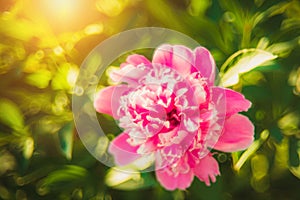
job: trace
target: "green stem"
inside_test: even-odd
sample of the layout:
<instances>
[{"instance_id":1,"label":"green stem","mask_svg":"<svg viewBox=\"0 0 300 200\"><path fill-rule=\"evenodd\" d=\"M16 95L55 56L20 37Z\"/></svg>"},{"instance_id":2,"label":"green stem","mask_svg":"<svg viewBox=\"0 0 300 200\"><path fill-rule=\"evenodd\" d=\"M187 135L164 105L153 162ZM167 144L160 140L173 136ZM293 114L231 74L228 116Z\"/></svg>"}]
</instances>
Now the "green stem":
<instances>
[{"instance_id":1,"label":"green stem","mask_svg":"<svg viewBox=\"0 0 300 200\"><path fill-rule=\"evenodd\" d=\"M267 129L263 131L262 131L260 135L260 139L253 142L251 146L244 152L236 163L234 163L234 169L237 171L241 170L240 169L248 159L252 155L260 148L262 144L266 141L270 134L268 130Z\"/></svg>"}]
</instances>

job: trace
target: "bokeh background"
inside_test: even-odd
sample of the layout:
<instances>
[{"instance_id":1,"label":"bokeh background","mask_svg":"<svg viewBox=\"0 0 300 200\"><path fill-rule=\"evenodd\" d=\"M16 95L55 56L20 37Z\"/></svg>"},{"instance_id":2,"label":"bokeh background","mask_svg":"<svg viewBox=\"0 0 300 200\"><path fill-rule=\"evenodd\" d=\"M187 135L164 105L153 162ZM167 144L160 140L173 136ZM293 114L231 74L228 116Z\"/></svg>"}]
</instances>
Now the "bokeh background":
<instances>
[{"instance_id":1,"label":"bokeh background","mask_svg":"<svg viewBox=\"0 0 300 200\"><path fill-rule=\"evenodd\" d=\"M97 200L126 199L226 199L281 199L300 199L300 168L299 164L300 144L300 0L294 0L170 0L0 0L0 156L0 199L93 199ZM71 105L73 88L82 62L91 50L102 41L117 33L134 28L148 26L164 27L179 31L191 37L211 51L222 74L233 68L232 73L239 74L239 80L227 86L243 93L254 104L246 114L255 125L255 141L247 151L230 154L216 152L215 156L220 164L221 176L217 178L217 182L208 187L201 182L195 179L191 187L185 191L166 191L156 182L154 173L138 174L124 176L102 164L89 154L82 144L74 127ZM108 130L111 140L120 130L116 126L109 123L111 119L103 115L99 115L99 121L107 123L104 129ZM248 66L251 70L241 70ZM146 56L151 57L147 50Z\"/></svg>"}]
</instances>

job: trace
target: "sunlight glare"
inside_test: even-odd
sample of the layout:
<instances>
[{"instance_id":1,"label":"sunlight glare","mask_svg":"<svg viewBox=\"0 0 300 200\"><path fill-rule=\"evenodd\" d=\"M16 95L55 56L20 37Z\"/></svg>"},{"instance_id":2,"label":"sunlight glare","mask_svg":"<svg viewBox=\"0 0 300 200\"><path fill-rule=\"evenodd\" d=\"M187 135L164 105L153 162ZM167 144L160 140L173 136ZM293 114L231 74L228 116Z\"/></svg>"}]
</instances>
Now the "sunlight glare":
<instances>
[{"instance_id":1,"label":"sunlight glare","mask_svg":"<svg viewBox=\"0 0 300 200\"><path fill-rule=\"evenodd\" d=\"M78 0L53 0L51 1L47 0L47 3L49 7L49 9L58 15L62 17L66 17L70 15L75 10L77 6Z\"/></svg>"},{"instance_id":2,"label":"sunlight glare","mask_svg":"<svg viewBox=\"0 0 300 200\"><path fill-rule=\"evenodd\" d=\"M78 16L78 11L80 11L80 6L81 8L80 2L82 0L43 0L42 6L44 11L54 18L64 21L70 21L74 16Z\"/></svg>"}]
</instances>

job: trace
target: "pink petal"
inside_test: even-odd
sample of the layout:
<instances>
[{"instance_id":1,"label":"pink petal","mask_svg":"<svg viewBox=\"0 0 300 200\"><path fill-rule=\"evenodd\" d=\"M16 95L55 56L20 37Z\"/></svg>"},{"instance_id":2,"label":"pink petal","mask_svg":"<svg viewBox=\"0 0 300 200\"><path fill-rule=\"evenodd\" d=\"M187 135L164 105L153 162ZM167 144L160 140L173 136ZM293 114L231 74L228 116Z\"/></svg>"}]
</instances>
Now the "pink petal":
<instances>
[{"instance_id":1,"label":"pink petal","mask_svg":"<svg viewBox=\"0 0 300 200\"><path fill-rule=\"evenodd\" d=\"M157 152L156 167L159 169L166 167L164 166L169 166L179 161L186 152L192 143L195 136L198 130L193 132L189 132L185 130L182 126L180 129L175 128L171 131L167 133L162 133L159 135L160 143L162 144L162 148L158 151Z\"/></svg>"},{"instance_id":2,"label":"pink petal","mask_svg":"<svg viewBox=\"0 0 300 200\"><path fill-rule=\"evenodd\" d=\"M146 66L151 66L151 62L145 57L141 55L135 54L131 55L129 55L126 60L126 63L122 63L121 65L121 69L122 68L127 65L130 64L134 66L141 65L139 64L144 64Z\"/></svg>"},{"instance_id":3,"label":"pink petal","mask_svg":"<svg viewBox=\"0 0 300 200\"><path fill-rule=\"evenodd\" d=\"M248 118L244 116L239 114L235 114L225 120L224 126L222 134L219 138L219 139L213 148L222 151L227 152L231 152L243 150L247 148L253 142L254 138L254 127L252 123Z\"/></svg>"},{"instance_id":4,"label":"pink petal","mask_svg":"<svg viewBox=\"0 0 300 200\"><path fill-rule=\"evenodd\" d=\"M115 162L118 165L126 165L132 162L138 158L140 157L140 155L136 153L139 146L132 146L126 141L129 139L129 135L127 133L123 133L119 135L111 142L111 143L108 151L114 156Z\"/></svg>"},{"instance_id":5,"label":"pink petal","mask_svg":"<svg viewBox=\"0 0 300 200\"><path fill-rule=\"evenodd\" d=\"M158 146L157 148L157 142L158 144L157 139L158 141L157 137L151 137L153 138L149 138L145 143L141 144L138 150L137 151L138 153L142 155L145 154L149 154L157 150Z\"/></svg>"},{"instance_id":6,"label":"pink petal","mask_svg":"<svg viewBox=\"0 0 300 200\"><path fill-rule=\"evenodd\" d=\"M193 172L192 171L191 169L188 173L184 174L179 174L177 178L178 182L177 188L183 190L189 187L190 187L191 184L193 180L194 176Z\"/></svg>"},{"instance_id":7,"label":"pink petal","mask_svg":"<svg viewBox=\"0 0 300 200\"><path fill-rule=\"evenodd\" d=\"M169 45L163 45L159 47L158 47L154 53L152 61L154 63L162 64L166 65L170 67L172 66L172 58L173 50L173 46Z\"/></svg>"},{"instance_id":8,"label":"pink petal","mask_svg":"<svg viewBox=\"0 0 300 200\"><path fill-rule=\"evenodd\" d=\"M119 105L119 101L121 96L126 92L130 90L130 89L128 86L124 85L119 85L117 86L110 86L103 89L99 91L96 95L94 103L94 106L97 112L108 114L112 116L116 116L116 109L118 109Z\"/></svg>"},{"instance_id":9,"label":"pink petal","mask_svg":"<svg viewBox=\"0 0 300 200\"><path fill-rule=\"evenodd\" d=\"M156 170L156 177L159 182L162 186L168 190L175 190L177 187L177 183L176 179L173 175L173 174L170 175L166 170L162 169L160 170Z\"/></svg>"},{"instance_id":10,"label":"pink petal","mask_svg":"<svg viewBox=\"0 0 300 200\"><path fill-rule=\"evenodd\" d=\"M178 73L184 77L190 74L192 66L193 66L193 52L189 49L184 46L180 45L173 45L175 46L167 45L163 45L159 47L155 51L152 62L158 64L165 65L177 71L177 73Z\"/></svg>"},{"instance_id":11,"label":"pink petal","mask_svg":"<svg viewBox=\"0 0 300 200\"><path fill-rule=\"evenodd\" d=\"M216 176L219 175L220 175L219 168L217 161L210 155L206 155L208 156L203 157L194 169L194 174L202 181L208 186L210 186L210 183L216 181Z\"/></svg>"},{"instance_id":12,"label":"pink petal","mask_svg":"<svg viewBox=\"0 0 300 200\"><path fill-rule=\"evenodd\" d=\"M140 79L148 73L148 70L144 70L136 67L132 65L126 65L119 69L111 71L111 72L109 75L112 80L117 83L125 82L131 85L137 85L139 84L138 81Z\"/></svg>"},{"instance_id":13,"label":"pink petal","mask_svg":"<svg viewBox=\"0 0 300 200\"><path fill-rule=\"evenodd\" d=\"M195 66L202 76L207 78L209 85L213 85L214 84L215 76L215 68L216 70L215 62L212 56L208 50L206 48L202 47L199 47L194 50L195 58Z\"/></svg>"},{"instance_id":14,"label":"pink petal","mask_svg":"<svg viewBox=\"0 0 300 200\"><path fill-rule=\"evenodd\" d=\"M179 189L183 190L189 187L191 184L193 180L193 175L194 177L192 170L191 170L184 174L180 173L176 176L175 175L172 171L167 168L165 168L156 171L156 177L157 179L164 188L168 190L174 190L178 188Z\"/></svg>"},{"instance_id":15,"label":"pink petal","mask_svg":"<svg viewBox=\"0 0 300 200\"><path fill-rule=\"evenodd\" d=\"M224 115L228 117L239 112L246 111L251 107L251 102L246 99L245 98L242 94L234 91L233 90L219 87L213 87L212 90L212 100L217 106L217 108L219 112L219 114ZM224 96L225 97L227 98L225 100ZM224 111L225 112L227 113L225 115Z\"/></svg>"}]
</instances>

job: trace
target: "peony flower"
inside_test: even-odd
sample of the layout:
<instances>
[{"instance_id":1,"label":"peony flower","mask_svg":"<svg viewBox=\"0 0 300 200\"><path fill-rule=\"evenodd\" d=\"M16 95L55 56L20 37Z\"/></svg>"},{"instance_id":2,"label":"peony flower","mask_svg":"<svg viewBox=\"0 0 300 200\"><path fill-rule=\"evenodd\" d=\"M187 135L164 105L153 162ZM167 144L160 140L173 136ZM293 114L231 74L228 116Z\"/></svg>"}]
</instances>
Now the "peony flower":
<instances>
[{"instance_id":1,"label":"peony flower","mask_svg":"<svg viewBox=\"0 0 300 200\"><path fill-rule=\"evenodd\" d=\"M216 69L214 61L209 51L201 46L193 50L180 45L162 45L154 51L152 62L143 56L135 54L128 56L126 62L121 65L120 69L109 71L110 78L115 84L99 91L94 102L95 109L99 112L111 115L118 121L119 125L124 131L111 142L109 151L114 157L116 165L126 165L141 157L148 155L154 155L154 160L157 180L168 190L185 189L190 186L195 176L209 186L212 182L216 182L216 176L220 175L219 167L217 162L209 150L214 149L226 152L232 152L246 149L253 142L254 127L248 118L237 112L247 111L251 104L243 95L232 90L220 87L214 85Z\"/></svg>"}]
</instances>

